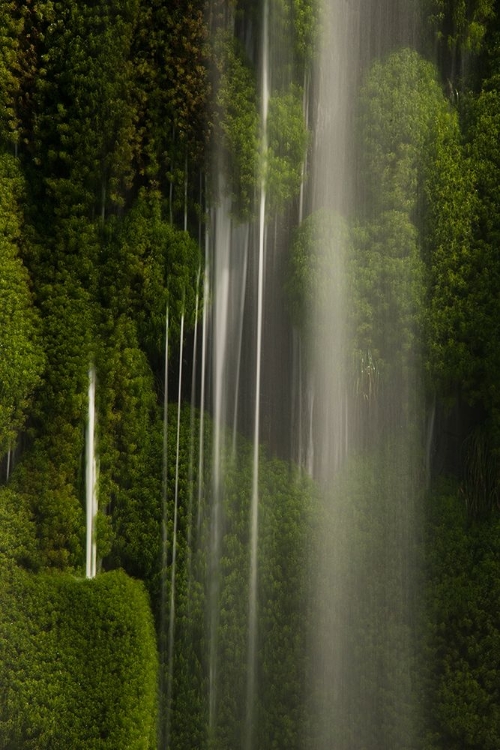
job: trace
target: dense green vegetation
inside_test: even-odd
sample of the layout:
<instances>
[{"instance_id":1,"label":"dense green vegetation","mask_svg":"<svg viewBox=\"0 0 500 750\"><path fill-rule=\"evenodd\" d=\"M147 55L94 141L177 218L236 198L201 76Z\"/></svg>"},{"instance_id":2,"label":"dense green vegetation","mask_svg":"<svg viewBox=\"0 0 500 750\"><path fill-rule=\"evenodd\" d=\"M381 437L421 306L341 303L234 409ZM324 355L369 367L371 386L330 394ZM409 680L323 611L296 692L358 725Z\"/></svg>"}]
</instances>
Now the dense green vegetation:
<instances>
[{"instance_id":1,"label":"dense green vegetation","mask_svg":"<svg viewBox=\"0 0 500 750\"><path fill-rule=\"evenodd\" d=\"M0 562L0 746L4 748L152 748L168 734L171 750L240 748L246 719L249 528L253 449L241 438L224 433L219 570L215 595L210 546L214 488L208 458L198 475L201 414L182 410L177 478L177 410L171 406L164 446L163 421L165 316L169 309L170 376L177 372L182 315L187 339L194 326L206 205L230 196L234 221L252 221L265 179L268 215L294 228L309 139L303 113L317 95L309 85L317 34L317 4L308 0L275 0L271 4L273 70L264 150L260 93L260 7L249 2L213 3L209 14L201 0L26 0L0 0ZM356 123L360 175L356 209L350 217L313 212L296 228L288 284L291 318L306 342L318 299L334 319L341 274L347 273L349 312L346 359L350 383L369 433L380 437L378 451L359 449L330 489L339 526L350 527L355 538L328 546L340 598L362 569L391 571L382 581L372 577L349 605L352 629L343 647L361 692L344 690L345 716L365 713L354 739L349 721L335 728L345 743L428 749L493 750L500 746L499 645L500 345L500 167L499 24L493 0L420 0L428 36L421 49L437 48L436 64L412 49L398 50L367 67L360 87ZM261 452L256 746L261 750L299 750L330 730L314 723L307 648L312 593L309 584L328 507L319 505L317 488L296 469ZM100 573L95 581L81 580L85 564L85 430L89 366L96 366L99 461L97 540ZM461 425L450 449L461 456L424 476L422 436L433 403L440 420L436 453L451 422ZM413 566L420 571L424 602L412 591L402 620L386 609ZM410 665L394 684L381 681L386 643L390 642L394 661ZM219 689L209 729L210 648L215 648ZM422 534L411 542L405 512L422 508ZM204 414L203 446L210 457L213 426ZM211 621L207 603L215 596L218 616ZM320 616L333 627L336 613L322 610ZM342 247L342 271L332 249ZM391 719L380 727L381 706ZM407 463L411 477L398 472Z\"/></svg>"},{"instance_id":2,"label":"dense green vegetation","mask_svg":"<svg viewBox=\"0 0 500 750\"><path fill-rule=\"evenodd\" d=\"M212 623L207 603L213 595L214 571L210 540L214 497L210 467L199 477L196 465L189 473L190 442L193 435L195 456L200 435L199 414L192 423L190 410L184 409L181 416L181 440L178 526L177 531L175 594L175 643L173 662L163 661L165 681L172 680L170 747L179 749L194 745L230 750L243 742L246 710L247 650L247 617L250 553L248 542L250 503L252 488L252 445L243 439L239 439L235 456L229 431L224 434L221 460L224 479L220 509L220 576L218 580L216 638L216 661L219 674L213 730L208 730L210 649L207 639ZM284 462L267 458L263 453L261 457L260 507L262 535L259 551L258 654L260 688L256 721L258 746L269 749L282 746L284 738L288 747L298 749L306 705L305 684L305 641L310 623L302 604L308 600L308 545L318 520L314 510L315 489L311 481ZM174 531L172 502L175 494L175 471L176 409L172 406L169 415L169 453L172 457L168 472L170 507L167 537L172 540ZM213 429L210 421L204 420L204 449L210 455ZM167 576L165 599L170 602L172 580ZM162 596L158 590L153 600L159 604ZM166 621L164 629L170 633L171 623Z\"/></svg>"},{"instance_id":3,"label":"dense green vegetation","mask_svg":"<svg viewBox=\"0 0 500 750\"><path fill-rule=\"evenodd\" d=\"M499 555L499 516L471 524L464 503L459 501L460 491L455 482L443 482L430 497L428 505L429 522L425 546L427 579L426 648L424 652L428 725L423 747L427 750L441 748L466 749L494 748L498 743L500 720L498 709L498 652L500 641L497 610L493 602L498 602L500 574Z\"/></svg>"},{"instance_id":4,"label":"dense green vegetation","mask_svg":"<svg viewBox=\"0 0 500 750\"><path fill-rule=\"evenodd\" d=\"M94 582L80 580L68 575L27 574L21 569L6 569L1 574L2 598L1 630L2 700L0 711L0 742L4 748L115 748L120 747L148 749L156 746L156 709L157 673L156 641L147 596L141 585L118 571L101 576Z\"/></svg>"}]
</instances>

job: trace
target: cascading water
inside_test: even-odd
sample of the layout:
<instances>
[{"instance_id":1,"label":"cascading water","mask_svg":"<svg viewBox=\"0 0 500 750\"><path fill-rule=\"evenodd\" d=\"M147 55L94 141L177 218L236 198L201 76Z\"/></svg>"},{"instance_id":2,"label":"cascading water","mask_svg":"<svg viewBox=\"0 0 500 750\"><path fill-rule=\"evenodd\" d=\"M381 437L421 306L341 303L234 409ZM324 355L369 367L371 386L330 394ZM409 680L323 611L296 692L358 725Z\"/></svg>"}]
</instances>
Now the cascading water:
<instances>
[{"instance_id":1,"label":"cascading water","mask_svg":"<svg viewBox=\"0 0 500 750\"><path fill-rule=\"evenodd\" d=\"M176 435L176 447L173 522L173 528L171 544L170 581L170 599L168 613L167 671L166 698L167 711L166 730L166 745L169 746L170 738L170 713L171 709L174 662L174 649L176 618L176 588L177 556L178 546L177 541L179 505L179 471L180 449L181 408L183 361L184 326L184 313L181 314L179 341L179 364Z\"/></svg>"},{"instance_id":2,"label":"cascading water","mask_svg":"<svg viewBox=\"0 0 500 750\"><path fill-rule=\"evenodd\" d=\"M190 429L189 470L188 478L189 492L188 515L190 521L187 540L188 546L189 565L188 568L188 580L191 581L191 553L193 545L193 525L194 487L194 483L195 457L194 453L195 435L195 414L196 392L197 356L198 326L196 326L194 334L193 347L192 377L191 380L191 408ZM201 269L199 269L197 277L195 303L195 322L198 318L198 314L200 297L200 283Z\"/></svg>"},{"instance_id":3,"label":"cascading water","mask_svg":"<svg viewBox=\"0 0 500 750\"><path fill-rule=\"evenodd\" d=\"M169 309L167 304L165 317L164 366L163 434L162 457L163 461L162 492L162 541L161 548L162 552L161 569L160 633L159 646L160 668L160 711L165 714L165 720L159 724L159 739L161 743L168 734L170 727L170 710L168 690L168 669L167 664L168 642L168 609L167 605L168 591L168 482L168 382L169 354Z\"/></svg>"},{"instance_id":4,"label":"cascading water","mask_svg":"<svg viewBox=\"0 0 500 750\"><path fill-rule=\"evenodd\" d=\"M213 187L214 199L207 224L200 376L200 413L196 521L196 550L189 550L189 587L197 563L202 571L206 603L202 663L206 705L206 741L211 750L270 747L349 750L362 746L374 750L411 746L415 711L411 674L414 537L416 495L411 485L418 470L415 432L407 415L419 397L418 373L410 365L381 388L376 353L353 351L353 296L349 287L355 231L373 208L363 203L355 121L361 80L373 57L408 39L411 25L404 0L356 1L330 0L322 7L313 61L299 55L287 33L296 8L287 16L288 3L263 0L259 21L215 2L213 12L227 39L234 35L260 75L256 87L260 115L259 156L266 168L254 185L254 206L242 219L231 178L227 145L215 147ZM293 521L284 517L271 531L272 502L262 496L261 445L266 439L271 453L296 462L303 471L299 483L311 477L317 489L312 536L307 542L309 589L302 602L306 646L298 653L292 703L281 702L280 668L265 649L270 633L283 650L284 663L303 636L272 630L282 612L272 612L287 583L264 591L267 575L274 582L283 573L279 554L270 575L267 553ZM313 263L311 298L302 308L302 319L292 325L283 294L285 268L296 242L308 248L302 263ZM309 151L299 146L293 157L301 184L283 188L293 171L291 125L294 101L310 129ZM235 493L234 474L243 462L238 430L250 439L248 484L242 483ZM210 447L205 446L204 409L209 408L213 421ZM167 675L175 661L171 623ZM174 539L170 591L174 598L176 561ZM271 714L278 727L274 741L266 728ZM390 370L393 352L388 350L386 366Z\"/></svg>"},{"instance_id":5,"label":"cascading water","mask_svg":"<svg viewBox=\"0 0 500 750\"><path fill-rule=\"evenodd\" d=\"M410 675L415 564L414 550L419 443L409 412L409 399L418 402L418 377L410 364L405 371L406 382L386 374L386 392L374 395L372 364L348 347L353 335L352 323L357 311L353 308L349 284L353 239L348 225L359 206L356 185L359 155L352 137L356 98L363 70L375 50L388 50L403 38L408 19L403 3L387 3L381 8L358 2L328 2L323 7L321 44L315 82L317 94L314 145L311 168L311 213L316 216L314 252L324 273L313 303L309 336L310 381L314 390L315 406L313 421L314 460L310 469L321 485L323 498L318 549L311 572L316 614L311 642L310 708L315 730L311 746L318 750L349 750L356 747L387 748L412 746L416 710L414 690ZM363 28L378 9L387 26L374 25L371 35ZM384 351L386 373L391 371L398 352L391 346ZM373 206L364 204L362 211L367 217L373 213Z\"/></svg>"},{"instance_id":6,"label":"cascading water","mask_svg":"<svg viewBox=\"0 0 500 750\"><path fill-rule=\"evenodd\" d=\"M260 439L261 379L262 338L263 318L266 233L266 197L267 193L266 174L264 173L261 180L260 191L257 277L256 365L255 374L255 398L254 421L252 490L250 512L250 565L248 619L247 692L246 724L244 745L246 750L250 750L253 746L255 711L256 669L258 580L259 508L259 461ZM268 0L264 0L263 13L262 48L262 91L261 95L262 107L262 159L266 159L268 142L267 125L269 100L268 11Z\"/></svg>"}]
</instances>

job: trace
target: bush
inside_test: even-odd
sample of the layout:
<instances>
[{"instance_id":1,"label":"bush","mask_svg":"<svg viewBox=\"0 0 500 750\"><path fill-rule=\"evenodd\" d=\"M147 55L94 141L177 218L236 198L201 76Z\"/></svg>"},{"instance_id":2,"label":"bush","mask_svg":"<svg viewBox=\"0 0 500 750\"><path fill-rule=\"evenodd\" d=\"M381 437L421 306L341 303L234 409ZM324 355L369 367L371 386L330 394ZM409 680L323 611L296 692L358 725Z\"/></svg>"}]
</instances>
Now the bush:
<instances>
[{"instance_id":1,"label":"bush","mask_svg":"<svg viewBox=\"0 0 500 750\"><path fill-rule=\"evenodd\" d=\"M118 571L101 576L94 580L79 580L66 575L31 575L15 567L10 573L3 572L0 584L2 591L2 611L0 615L0 658L3 687L0 708L0 745L4 748L84 750L98 747L102 750L145 750L155 747L157 667L156 645L148 600L142 585Z\"/></svg>"}]
</instances>

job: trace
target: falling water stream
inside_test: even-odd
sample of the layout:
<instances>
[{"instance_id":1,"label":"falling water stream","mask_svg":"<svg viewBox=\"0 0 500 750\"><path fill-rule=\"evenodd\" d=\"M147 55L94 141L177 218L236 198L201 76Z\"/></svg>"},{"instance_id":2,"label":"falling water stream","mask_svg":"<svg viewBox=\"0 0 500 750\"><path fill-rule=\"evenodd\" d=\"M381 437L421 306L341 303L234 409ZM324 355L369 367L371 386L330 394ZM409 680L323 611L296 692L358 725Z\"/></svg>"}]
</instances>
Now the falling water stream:
<instances>
[{"instance_id":1,"label":"falling water stream","mask_svg":"<svg viewBox=\"0 0 500 750\"><path fill-rule=\"evenodd\" d=\"M168 747L167 737L170 729L170 710L168 688L167 654L168 650L168 608L167 604L168 548L169 543L168 534L168 462L169 458L168 451L168 399L169 393L168 389L169 347L169 309L167 304L165 315L164 366L163 432L163 446L162 455L163 459L162 496L162 550L161 571L160 634L159 644L160 666L160 688L159 693L162 700L160 706L161 711L165 714L164 722L159 724L159 735L160 741L165 736L165 747Z\"/></svg>"},{"instance_id":2,"label":"falling water stream","mask_svg":"<svg viewBox=\"0 0 500 750\"><path fill-rule=\"evenodd\" d=\"M193 370L192 395L199 372L199 453L190 457L189 586L194 545L200 543L206 602L203 664L208 743L211 750L226 748L225 723L233 697L223 693L233 678L240 690L234 721L241 722L230 750L259 750L261 712L274 711L274 706L261 706L262 674L272 686L273 679L262 662L261 589L262 541L266 534L261 492L263 443L267 440L269 452L293 462L314 481L318 499L315 534L310 543L307 604L303 603L307 634L303 655L304 725L294 747L310 750L399 750L413 733L414 706L408 666L411 649L412 554L415 495L410 486L417 470L408 424L402 415L391 434L385 427L384 404L362 401L348 350L353 304L346 283L351 241L346 226L355 212L360 168L355 135L356 103L362 78L373 59L412 39L412 23L406 0L330 0L322 4L313 62L303 70L302 111L311 138L301 166L303 180L294 202L284 217L273 205L264 167L255 194L256 216L243 220L236 215L223 146L212 155L214 198L207 223L200 358ZM251 13L243 22L228 2L224 18L225 29L237 35L259 74L260 160L264 166L268 152L268 116L273 95L280 94L293 67L292 42L272 24L283 24L282 7L274 0L261 0L258 23ZM240 572L247 580L241 587L244 637L232 635L225 576L232 576L226 534L237 534L231 527L227 471L237 467L240 430L251 441L251 479L244 488L247 529L243 531L247 556ZM283 299L283 270L292 251L293 228L319 216L327 228L313 249L321 269L306 329L292 326ZM170 708L175 647L176 538L178 522L179 443L184 317L181 326L173 536L170 545L170 601L167 645L167 713ZM392 391L386 405L397 414L405 415L407 394L418 380L411 371L403 388ZM213 425L209 448L205 444L205 410L210 411ZM383 708L384 691L391 696L391 706ZM288 413L278 411L281 403L288 403ZM272 747L285 747L279 736ZM360 367L367 374L366 357ZM379 439L384 424L385 443ZM165 405L165 454L167 413Z\"/></svg>"},{"instance_id":3,"label":"falling water stream","mask_svg":"<svg viewBox=\"0 0 500 750\"><path fill-rule=\"evenodd\" d=\"M245 741L246 750L253 748L253 732L255 701L256 650L257 636L257 593L259 525L259 459L260 437L261 375L262 339L266 233L266 174L262 178L260 189L257 290L256 356L255 383L255 396L252 488L250 514L250 566L248 632L247 699ZM267 151L267 126L269 99L268 60L268 0L264 0L263 15L262 48L262 153L264 158Z\"/></svg>"},{"instance_id":4,"label":"falling water stream","mask_svg":"<svg viewBox=\"0 0 500 750\"><path fill-rule=\"evenodd\" d=\"M87 433L86 438L86 578L95 578L97 565L96 556L95 519L97 512L97 467L95 451L95 381L96 375L94 365L89 370L88 401Z\"/></svg>"},{"instance_id":5,"label":"falling water stream","mask_svg":"<svg viewBox=\"0 0 500 750\"><path fill-rule=\"evenodd\" d=\"M183 358L184 326L184 311L181 316L179 339L179 364L176 432L176 449L173 516L173 527L171 545L170 584L170 599L168 613L167 673L166 697L167 711L166 736L166 744L169 745L170 735L170 717L172 697L174 662L175 655L174 650L176 619L176 583L178 540L179 488L180 435L181 421Z\"/></svg>"}]
</instances>

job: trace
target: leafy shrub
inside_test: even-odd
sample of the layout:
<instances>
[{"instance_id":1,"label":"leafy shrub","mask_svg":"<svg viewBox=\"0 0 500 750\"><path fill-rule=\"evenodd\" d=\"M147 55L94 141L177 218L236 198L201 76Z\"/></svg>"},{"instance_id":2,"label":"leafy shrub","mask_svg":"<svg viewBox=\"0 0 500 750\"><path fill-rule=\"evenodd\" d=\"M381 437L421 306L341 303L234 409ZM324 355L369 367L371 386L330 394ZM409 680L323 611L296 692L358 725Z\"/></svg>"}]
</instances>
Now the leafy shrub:
<instances>
[{"instance_id":1,"label":"leafy shrub","mask_svg":"<svg viewBox=\"0 0 500 750\"><path fill-rule=\"evenodd\" d=\"M3 688L0 704L0 742L3 748L73 748L80 750L93 748L135 750L149 750L155 747L157 667L156 646L148 600L142 586L119 571L101 576L92 581L75 579L66 575L30 575L17 568L1 575L2 611L0 615L0 655Z\"/></svg>"}]
</instances>

